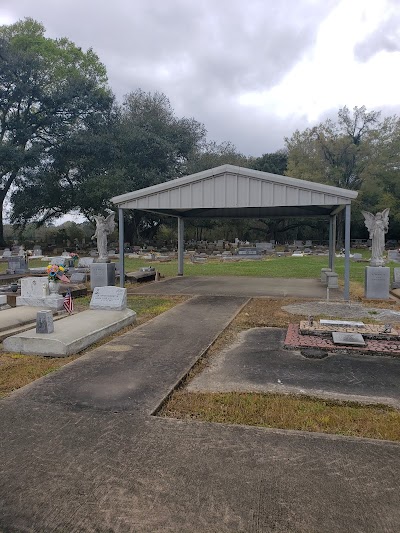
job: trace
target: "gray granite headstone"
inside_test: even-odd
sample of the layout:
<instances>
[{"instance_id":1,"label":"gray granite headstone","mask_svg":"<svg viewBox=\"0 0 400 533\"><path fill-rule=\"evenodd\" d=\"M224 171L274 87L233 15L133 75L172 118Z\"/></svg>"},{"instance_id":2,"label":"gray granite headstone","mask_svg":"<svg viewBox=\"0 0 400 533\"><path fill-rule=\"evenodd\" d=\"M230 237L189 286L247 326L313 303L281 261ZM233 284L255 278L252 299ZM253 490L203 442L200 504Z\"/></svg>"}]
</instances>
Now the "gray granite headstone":
<instances>
[{"instance_id":1,"label":"gray granite headstone","mask_svg":"<svg viewBox=\"0 0 400 533\"><path fill-rule=\"evenodd\" d=\"M52 311L50 310L42 310L37 313L36 324L36 333L41 333L48 334L54 332L54 327Z\"/></svg>"},{"instance_id":2,"label":"gray granite headstone","mask_svg":"<svg viewBox=\"0 0 400 533\"><path fill-rule=\"evenodd\" d=\"M92 298L90 304L90 309L111 310L122 310L126 309L127 305L127 289L123 288L114 287L108 286L102 287L96 287L93 291Z\"/></svg>"},{"instance_id":3,"label":"gray granite headstone","mask_svg":"<svg viewBox=\"0 0 400 533\"><path fill-rule=\"evenodd\" d=\"M394 261L396 262L400 262L400 253L397 251L399 250L389 250L388 253L388 260Z\"/></svg>"},{"instance_id":4,"label":"gray granite headstone","mask_svg":"<svg viewBox=\"0 0 400 533\"><path fill-rule=\"evenodd\" d=\"M392 288L395 289L400 288L400 268L394 268L393 271L393 279Z\"/></svg>"},{"instance_id":5,"label":"gray granite headstone","mask_svg":"<svg viewBox=\"0 0 400 533\"><path fill-rule=\"evenodd\" d=\"M86 281L86 275L85 273L75 272L71 274L70 281L72 283L85 283Z\"/></svg>"},{"instance_id":6,"label":"gray granite headstone","mask_svg":"<svg viewBox=\"0 0 400 533\"><path fill-rule=\"evenodd\" d=\"M29 271L28 264L26 258L23 256L13 256L8 258L8 271L13 274L15 273L16 274L25 273Z\"/></svg>"},{"instance_id":7,"label":"gray granite headstone","mask_svg":"<svg viewBox=\"0 0 400 533\"><path fill-rule=\"evenodd\" d=\"M358 333L348 333L336 332L332 332L332 336L334 344L346 345L365 346L365 342L362 335Z\"/></svg>"},{"instance_id":8,"label":"gray granite headstone","mask_svg":"<svg viewBox=\"0 0 400 533\"><path fill-rule=\"evenodd\" d=\"M115 284L115 263L92 263L90 266L90 275L91 289L94 289L95 287L114 286Z\"/></svg>"},{"instance_id":9,"label":"gray granite headstone","mask_svg":"<svg viewBox=\"0 0 400 533\"><path fill-rule=\"evenodd\" d=\"M365 267L365 297L368 299L389 299L390 277L390 267Z\"/></svg>"},{"instance_id":10,"label":"gray granite headstone","mask_svg":"<svg viewBox=\"0 0 400 533\"><path fill-rule=\"evenodd\" d=\"M3 252L3 253L2 257L6 258L7 257L11 257L12 253L10 249L8 248L6 248Z\"/></svg>"}]
</instances>

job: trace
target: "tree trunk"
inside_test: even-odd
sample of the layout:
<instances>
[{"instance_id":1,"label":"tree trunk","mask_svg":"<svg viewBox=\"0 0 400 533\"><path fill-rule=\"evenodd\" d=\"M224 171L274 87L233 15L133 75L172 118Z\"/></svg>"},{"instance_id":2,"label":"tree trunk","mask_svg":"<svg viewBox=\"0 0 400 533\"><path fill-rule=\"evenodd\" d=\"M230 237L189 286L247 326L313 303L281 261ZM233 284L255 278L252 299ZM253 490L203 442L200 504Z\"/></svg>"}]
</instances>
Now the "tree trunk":
<instances>
[{"instance_id":1,"label":"tree trunk","mask_svg":"<svg viewBox=\"0 0 400 533\"><path fill-rule=\"evenodd\" d=\"M4 238L4 234L3 215L3 210L4 198L0 198L0 247L6 247L6 243Z\"/></svg>"}]
</instances>

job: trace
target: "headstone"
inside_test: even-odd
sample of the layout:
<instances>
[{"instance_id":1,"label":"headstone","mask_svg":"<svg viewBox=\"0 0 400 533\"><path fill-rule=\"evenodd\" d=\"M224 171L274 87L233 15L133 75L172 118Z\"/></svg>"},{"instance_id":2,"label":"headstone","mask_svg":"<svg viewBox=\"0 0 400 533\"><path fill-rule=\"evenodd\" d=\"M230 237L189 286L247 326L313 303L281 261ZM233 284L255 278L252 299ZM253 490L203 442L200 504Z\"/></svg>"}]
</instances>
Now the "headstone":
<instances>
[{"instance_id":1,"label":"headstone","mask_svg":"<svg viewBox=\"0 0 400 533\"><path fill-rule=\"evenodd\" d=\"M268 242L259 242L261 243L256 243L256 249L258 252L259 253L261 251L265 251L272 250L273 248L273 244Z\"/></svg>"},{"instance_id":2,"label":"headstone","mask_svg":"<svg viewBox=\"0 0 400 533\"><path fill-rule=\"evenodd\" d=\"M5 295L0 295L0 306L3 306L7 304L7 296Z\"/></svg>"},{"instance_id":3,"label":"headstone","mask_svg":"<svg viewBox=\"0 0 400 533\"><path fill-rule=\"evenodd\" d=\"M393 279L392 288L400 288L400 268L394 268L393 271Z\"/></svg>"},{"instance_id":4,"label":"headstone","mask_svg":"<svg viewBox=\"0 0 400 533\"><path fill-rule=\"evenodd\" d=\"M23 245L22 244L19 248L18 253L18 255L23 257L24 255L25 257L25 250Z\"/></svg>"},{"instance_id":5,"label":"headstone","mask_svg":"<svg viewBox=\"0 0 400 533\"><path fill-rule=\"evenodd\" d=\"M365 298L370 299L389 299L390 277L390 267L365 267Z\"/></svg>"},{"instance_id":6,"label":"headstone","mask_svg":"<svg viewBox=\"0 0 400 533\"><path fill-rule=\"evenodd\" d=\"M23 256L12 256L8 258L8 269L9 273L14 274L20 274L25 273L29 271L28 264L26 258Z\"/></svg>"},{"instance_id":7,"label":"headstone","mask_svg":"<svg viewBox=\"0 0 400 533\"><path fill-rule=\"evenodd\" d=\"M51 257L49 261L49 264L61 266L66 267L70 266L69 265L68 258L67 258L63 256L59 256L57 257Z\"/></svg>"},{"instance_id":8,"label":"headstone","mask_svg":"<svg viewBox=\"0 0 400 533\"><path fill-rule=\"evenodd\" d=\"M114 286L115 284L115 263L92 263L90 266L90 277L91 287L92 291L95 287Z\"/></svg>"},{"instance_id":9,"label":"headstone","mask_svg":"<svg viewBox=\"0 0 400 533\"><path fill-rule=\"evenodd\" d=\"M17 296L16 301L16 307L22 306L43 307L56 310L60 310L63 309L63 297L57 294L50 296L49 293L49 280L45 277L27 277L21 279L21 296Z\"/></svg>"},{"instance_id":10,"label":"headstone","mask_svg":"<svg viewBox=\"0 0 400 533\"><path fill-rule=\"evenodd\" d=\"M27 277L21 279L21 297L31 298L47 296L48 294L48 288L49 282L47 278L41 277Z\"/></svg>"},{"instance_id":11,"label":"headstone","mask_svg":"<svg viewBox=\"0 0 400 533\"><path fill-rule=\"evenodd\" d=\"M363 259L363 258L362 254L358 253L354 253L352 259L355 261L359 261Z\"/></svg>"},{"instance_id":12,"label":"headstone","mask_svg":"<svg viewBox=\"0 0 400 533\"><path fill-rule=\"evenodd\" d=\"M362 335L358 333L351 333L333 332L332 337L334 344L344 345L365 346L365 342Z\"/></svg>"},{"instance_id":13,"label":"headstone","mask_svg":"<svg viewBox=\"0 0 400 533\"><path fill-rule=\"evenodd\" d=\"M10 249L8 248L6 248L3 252L3 253L2 257L7 258L7 257L11 257L12 253Z\"/></svg>"},{"instance_id":14,"label":"headstone","mask_svg":"<svg viewBox=\"0 0 400 533\"><path fill-rule=\"evenodd\" d=\"M237 254L240 255L258 255L257 249L255 248L239 248Z\"/></svg>"},{"instance_id":15,"label":"headstone","mask_svg":"<svg viewBox=\"0 0 400 533\"><path fill-rule=\"evenodd\" d=\"M36 247L36 245L33 250L33 257L41 257L42 255L42 249L40 247Z\"/></svg>"},{"instance_id":16,"label":"headstone","mask_svg":"<svg viewBox=\"0 0 400 533\"><path fill-rule=\"evenodd\" d=\"M50 334L54 332L54 327L52 311L50 310L42 310L37 313L36 324L36 333Z\"/></svg>"},{"instance_id":17,"label":"headstone","mask_svg":"<svg viewBox=\"0 0 400 533\"><path fill-rule=\"evenodd\" d=\"M90 252L90 256L92 257L96 257L98 256L98 252L95 250L91 250Z\"/></svg>"},{"instance_id":18,"label":"headstone","mask_svg":"<svg viewBox=\"0 0 400 533\"><path fill-rule=\"evenodd\" d=\"M127 305L127 289L115 287L107 286L97 287L93 290L92 298L90 304L90 309L109 310L122 310L126 309Z\"/></svg>"},{"instance_id":19,"label":"headstone","mask_svg":"<svg viewBox=\"0 0 400 533\"><path fill-rule=\"evenodd\" d=\"M94 261L94 258L92 257L81 257L79 260L78 265L78 269L79 267L83 268L87 268L90 267L91 263L92 265Z\"/></svg>"},{"instance_id":20,"label":"headstone","mask_svg":"<svg viewBox=\"0 0 400 533\"><path fill-rule=\"evenodd\" d=\"M86 275L85 273L75 272L71 274L70 281L72 283L85 283L86 281Z\"/></svg>"},{"instance_id":21,"label":"headstone","mask_svg":"<svg viewBox=\"0 0 400 533\"><path fill-rule=\"evenodd\" d=\"M312 241L310 240L306 240L305 242L305 246L307 247L311 247L312 245Z\"/></svg>"},{"instance_id":22,"label":"headstone","mask_svg":"<svg viewBox=\"0 0 400 533\"><path fill-rule=\"evenodd\" d=\"M400 262L400 253L397 251L399 250L388 250L388 260L396 262Z\"/></svg>"},{"instance_id":23,"label":"headstone","mask_svg":"<svg viewBox=\"0 0 400 533\"><path fill-rule=\"evenodd\" d=\"M331 320L326 320L322 319L319 321L321 325L334 326L349 327L353 327L355 328L360 327L364 327L365 324L362 322L349 321Z\"/></svg>"},{"instance_id":24,"label":"headstone","mask_svg":"<svg viewBox=\"0 0 400 533\"><path fill-rule=\"evenodd\" d=\"M70 256L69 252L65 251L63 251L61 255L63 257L70 257Z\"/></svg>"}]
</instances>

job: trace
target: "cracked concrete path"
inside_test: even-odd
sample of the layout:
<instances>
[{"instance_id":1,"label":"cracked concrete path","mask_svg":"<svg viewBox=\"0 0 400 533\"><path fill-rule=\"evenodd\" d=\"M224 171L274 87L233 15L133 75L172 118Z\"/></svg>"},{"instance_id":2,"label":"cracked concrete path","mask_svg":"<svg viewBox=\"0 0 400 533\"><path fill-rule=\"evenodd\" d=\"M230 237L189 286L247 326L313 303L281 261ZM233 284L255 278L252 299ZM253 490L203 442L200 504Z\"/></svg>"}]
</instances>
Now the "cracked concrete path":
<instances>
[{"instance_id":1,"label":"cracked concrete path","mask_svg":"<svg viewBox=\"0 0 400 533\"><path fill-rule=\"evenodd\" d=\"M400 446L394 443L294 432L183 421L153 417L150 413L245 302L244 298L198 297L182 304L142 326L96 349L58 371L20 390L0 402L1 437L0 444L0 532L211 532L352 533L397 532L400 521L400 498L398 488L400 468Z\"/></svg>"}]
</instances>

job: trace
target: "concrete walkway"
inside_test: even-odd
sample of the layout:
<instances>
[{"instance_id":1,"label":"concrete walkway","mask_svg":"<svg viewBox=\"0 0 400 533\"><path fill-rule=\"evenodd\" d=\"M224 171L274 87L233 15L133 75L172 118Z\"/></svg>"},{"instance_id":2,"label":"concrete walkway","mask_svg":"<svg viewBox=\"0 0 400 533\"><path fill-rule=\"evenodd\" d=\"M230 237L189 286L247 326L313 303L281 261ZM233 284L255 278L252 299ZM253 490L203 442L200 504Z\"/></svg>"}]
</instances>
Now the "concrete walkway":
<instances>
[{"instance_id":1,"label":"concrete walkway","mask_svg":"<svg viewBox=\"0 0 400 533\"><path fill-rule=\"evenodd\" d=\"M169 294L208 295L256 297L293 297L314 299L319 298L326 299L326 287L317 279L274 278L264 277L230 276L194 276L186 277L179 277L169 278L163 281L146 285L142 284L138 287L129 287L129 292L135 291L141 294ZM330 289L330 298L334 300L343 298L342 291L337 289Z\"/></svg>"},{"instance_id":2,"label":"concrete walkway","mask_svg":"<svg viewBox=\"0 0 400 533\"><path fill-rule=\"evenodd\" d=\"M158 418L150 414L245 302L245 298L197 297L180 305L127 334L116 338L56 372L22 389L0 402L0 532L208 532L354 533L397 532L400 521L400 494L398 488L400 469L400 446L394 443L214 424Z\"/></svg>"}]
</instances>

